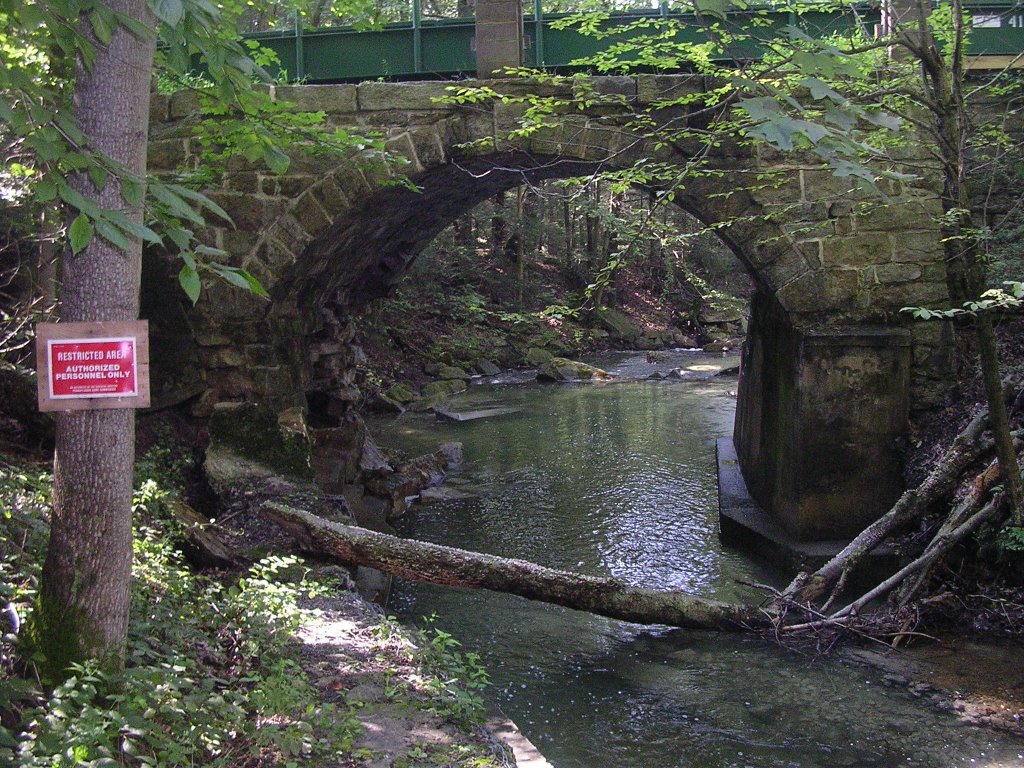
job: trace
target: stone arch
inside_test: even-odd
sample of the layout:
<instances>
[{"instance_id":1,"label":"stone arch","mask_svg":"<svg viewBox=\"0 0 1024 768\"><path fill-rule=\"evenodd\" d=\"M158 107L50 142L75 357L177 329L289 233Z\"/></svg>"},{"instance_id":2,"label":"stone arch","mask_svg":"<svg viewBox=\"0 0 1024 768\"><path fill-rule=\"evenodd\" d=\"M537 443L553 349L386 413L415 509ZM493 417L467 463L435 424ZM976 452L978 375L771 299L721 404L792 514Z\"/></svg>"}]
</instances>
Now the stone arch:
<instances>
[{"instance_id":1,"label":"stone arch","mask_svg":"<svg viewBox=\"0 0 1024 768\"><path fill-rule=\"evenodd\" d=\"M278 89L277 96L326 113L335 124L377 127L388 136L388 149L408 159L407 175L422 188L418 193L397 185L390 171L297 156L287 174L278 178L242 163L232 168L212 197L234 217L236 229L211 227L207 239L230 253L234 263L250 270L271 290L270 304L225 286L211 285L191 319L208 388L205 402L251 394L284 403L325 386L349 397L354 365L350 327L324 308L350 309L387 291L430 240L460 212L518 183L625 167L640 159L686 163L702 147L652 147L624 126L622 117L608 112L566 116L558 126L512 144L502 139L518 117L516 106L497 103L458 106L439 103L446 84L363 83L357 86L297 86ZM826 498L854 465L886 464L888 486L898 486L888 441L901 430L910 397L920 406L935 403L950 365L941 326L907 323L898 310L907 304L932 305L948 300L941 249L932 218L939 206L929 180L893 187L879 210L855 216L852 185L809 161L743 146L725 145L706 158L714 173L688 182L675 201L707 224L720 226L719 234L753 275L759 289L740 398L737 444L758 493L800 535L822 536L819 523L805 524L804 498ZM887 409L880 433L855 438L872 444L869 451L849 451L850 465L831 472L811 455L822 448L811 433L839 422L857 431L832 405L807 395L814 387L846 392L864 413ZM700 76L592 78L593 88L644 104L706 87ZM188 159L189 104L156 99L155 149L173 148ZM875 511L850 495L848 529ZM902 378L908 383L893 399L876 389ZM530 90L530 84L503 82L498 90ZM772 183L740 183L773 174Z\"/></svg>"}]
</instances>

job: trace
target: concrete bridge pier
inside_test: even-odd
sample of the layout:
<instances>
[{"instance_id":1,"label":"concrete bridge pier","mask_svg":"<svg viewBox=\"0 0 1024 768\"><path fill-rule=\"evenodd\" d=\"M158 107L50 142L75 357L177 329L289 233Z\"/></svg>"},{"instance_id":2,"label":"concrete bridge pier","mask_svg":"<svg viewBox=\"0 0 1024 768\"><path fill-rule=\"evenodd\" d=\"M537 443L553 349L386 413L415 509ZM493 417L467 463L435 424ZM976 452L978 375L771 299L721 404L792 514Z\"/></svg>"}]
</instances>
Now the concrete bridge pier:
<instances>
[{"instance_id":1,"label":"concrete bridge pier","mask_svg":"<svg viewBox=\"0 0 1024 768\"><path fill-rule=\"evenodd\" d=\"M888 509L904 490L897 441L906 434L910 407L911 335L907 329L889 326L830 328L804 326L787 320L772 296L759 292L753 303L751 329L744 349L734 434L735 451L751 496L780 523L784 531L799 541L834 540L852 537Z\"/></svg>"}]
</instances>

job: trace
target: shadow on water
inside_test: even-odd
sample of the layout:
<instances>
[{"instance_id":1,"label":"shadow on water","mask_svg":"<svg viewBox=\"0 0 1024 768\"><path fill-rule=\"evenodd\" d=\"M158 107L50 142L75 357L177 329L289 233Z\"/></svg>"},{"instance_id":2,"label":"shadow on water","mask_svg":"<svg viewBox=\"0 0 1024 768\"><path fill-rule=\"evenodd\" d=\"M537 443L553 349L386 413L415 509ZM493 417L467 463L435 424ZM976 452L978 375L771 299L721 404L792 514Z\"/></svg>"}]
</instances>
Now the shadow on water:
<instances>
[{"instance_id":1,"label":"shadow on water","mask_svg":"<svg viewBox=\"0 0 1024 768\"><path fill-rule=\"evenodd\" d=\"M711 766L1015 766L1024 764L1024 746L1017 740L959 726L948 716L922 706L901 689L886 688L870 669L783 652L756 639L637 626L504 595L398 582L390 609L408 623L437 612L439 624L482 655L494 682L490 695L541 749L556 768ZM477 385L451 405L469 410L490 403L519 409L512 415L452 424L413 414L373 425L383 444L411 453L428 451L444 440L464 442L466 463L448 482L475 495L471 500L415 507L401 524L406 535L663 589L680 589L719 599L758 600L758 595L740 581L782 584L788 577L722 546L717 537L714 439L731 431L736 378L702 378L733 362L692 353L678 353L653 365L701 368L692 380L636 381L572 386ZM648 363L641 352L593 362L641 379Z\"/></svg>"}]
</instances>

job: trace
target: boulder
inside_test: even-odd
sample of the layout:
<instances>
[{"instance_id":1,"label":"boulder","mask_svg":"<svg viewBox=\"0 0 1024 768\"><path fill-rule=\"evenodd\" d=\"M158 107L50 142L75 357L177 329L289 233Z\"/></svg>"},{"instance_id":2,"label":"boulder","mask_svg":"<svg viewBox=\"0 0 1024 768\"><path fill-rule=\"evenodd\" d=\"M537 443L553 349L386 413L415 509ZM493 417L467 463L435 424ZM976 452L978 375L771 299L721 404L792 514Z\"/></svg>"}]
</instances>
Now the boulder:
<instances>
[{"instance_id":1,"label":"boulder","mask_svg":"<svg viewBox=\"0 0 1024 768\"><path fill-rule=\"evenodd\" d=\"M714 341L704 346L703 351L711 353L720 352L725 352L740 349L743 343L743 338L732 338L724 340Z\"/></svg>"},{"instance_id":2,"label":"boulder","mask_svg":"<svg viewBox=\"0 0 1024 768\"><path fill-rule=\"evenodd\" d=\"M640 331L628 316L618 310L603 308L597 314L597 319L601 326L607 330L612 337L633 344L640 336Z\"/></svg>"},{"instance_id":3,"label":"boulder","mask_svg":"<svg viewBox=\"0 0 1024 768\"><path fill-rule=\"evenodd\" d=\"M398 383L392 386L385 392L384 397L400 405L404 405L410 403L415 399L415 395L411 388L404 384Z\"/></svg>"},{"instance_id":4,"label":"boulder","mask_svg":"<svg viewBox=\"0 0 1024 768\"><path fill-rule=\"evenodd\" d=\"M303 478L310 478L310 442L304 431L295 431L294 412L290 409L283 415L286 427L282 427L278 413L263 405L243 403L218 403L214 408L208 426L211 449L225 449L241 457L265 466L277 474Z\"/></svg>"},{"instance_id":5,"label":"boulder","mask_svg":"<svg viewBox=\"0 0 1024 768\"><path fill-rule=\"evenodd\" d=\"M484 359L480 359L474 364L473 369L476 373L486 376L495 376L501 374L501 369L491 361Z\"/></svg>"},{"instance_id":6,"label":"boulder","mask_svg":"<svg viewBox=\"0 0 1024 768\"><path fill-rule=\"evenodd\" d=\"M524 360L527 365L533 367L539 367L554 359L554 355L549 351L536 347L532 347L527 350Z\"/></svg>"},{"instance_id":7,"label":"boulder","mask_svg":"<svg viewBox=\"0 0 1024 768\"><path fill-rule=\"evenodd\" d=\"M471 377L466 371L458 367L450 365L443 365L438 369L437 378L444 380L467 380Z\"/></svg>"},{"instance_id":8,"label":"boulder","mask_svg":"<svg viewBox=\"0 0 1024 768\"><path fill-rule=\"evenodd\" d=\"M554 358L541 366L536 379L542 382L563 382L593 380L607 380L613 378L612 375L603 370L584 363L563 358Z\"/></svg>"},{"instance_id":9,"label":"boulder","mask_svg":"<svg viewBox=\"0 0 1024 768\"><path fill-rule=\"evenodd\" d=\"M446 471L462 463L462 443L453 442L444 444L435 451L401 465L393 472L371 478L365 485L368 492L385 500L388 505L388 519L393 519L402 515L408 507L410 502L425 489L439 485L444 479Z\"/></svg>"},{"instance_id":10,"label":"boulder","mask_svg":"<svg viewBox=\"0 0 1024 768\"><path fill-rule=\"evenodd\" d=\"M442 379L437 381L429 382L422 387L422 394L423 398L430 398L438 396L444 397L461 392L467 389L467 384L464 378L455 378L451 379Z\"/></svg>"}]
</instances>

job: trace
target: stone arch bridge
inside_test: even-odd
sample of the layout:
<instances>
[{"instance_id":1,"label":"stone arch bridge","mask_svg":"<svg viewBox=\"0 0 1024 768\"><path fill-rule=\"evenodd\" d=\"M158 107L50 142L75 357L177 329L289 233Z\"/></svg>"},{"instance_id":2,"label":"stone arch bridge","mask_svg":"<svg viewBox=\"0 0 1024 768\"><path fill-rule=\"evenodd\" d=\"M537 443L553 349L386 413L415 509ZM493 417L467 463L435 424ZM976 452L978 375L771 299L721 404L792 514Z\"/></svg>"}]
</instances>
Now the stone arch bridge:
<instances>
[{"instance_id":1,"label":"stone arch bridge","mask_svg":"<svg viewBox=\"0 0 1024 768\"><path fill-rule=\"evenodd\" d=\"M685 162L687 147L656 151L623 128L617 115L579 113L565 117L560 128L514 144L501 140L520 114L515 104L439 104L447 84L365 82L358 85L278 86L274 97L326 113L331 124L382 131L390 149L410 160L402 170L422 189L417 193L389 183L388 171L361 170L348 160L298 157L281 177L259 166L236 162L209 195L232 216L234 228L212 224L202 236L258 277L273 297L270 303L223 284L209 284L195 309L168 296L166 264L151 253L143 280L143 313L153 323L154 391L165 403L197 396L200 411L219 401L256 398L282 405L308 404L322 422L340 418L357 396L351 313L371 299L386 294L425 246L457 216L495 194L523 183L629 165L642 156ZM750 491L798 538L835 538L851 532L885 508L901 489L894 440L904 433L909 410L938 404L951 369L948 328L938 323L914 323L898 313L902 306L947 303L946 272L934 219L941 209L930 181L895 187L854 216L854 185L811 164L762 149L724 145L708 159L718 172L688 184L675 201L707 224L725 222L718 233L754 277L757 289L742 369L734 443ZM185 93L152 98L149 167L157 173L190 164L198 153L188 135L199 113L193 96ZM706 86L700 75L592 78L593 88L642 104L677 98ZM777 183L750 190L749 178L765 172L778 173ZM517 81L494 81L496 90L515 93L532 87ZM471 141L494 138L489 148L465 148Z\"/></svg>"}]
</instances>

